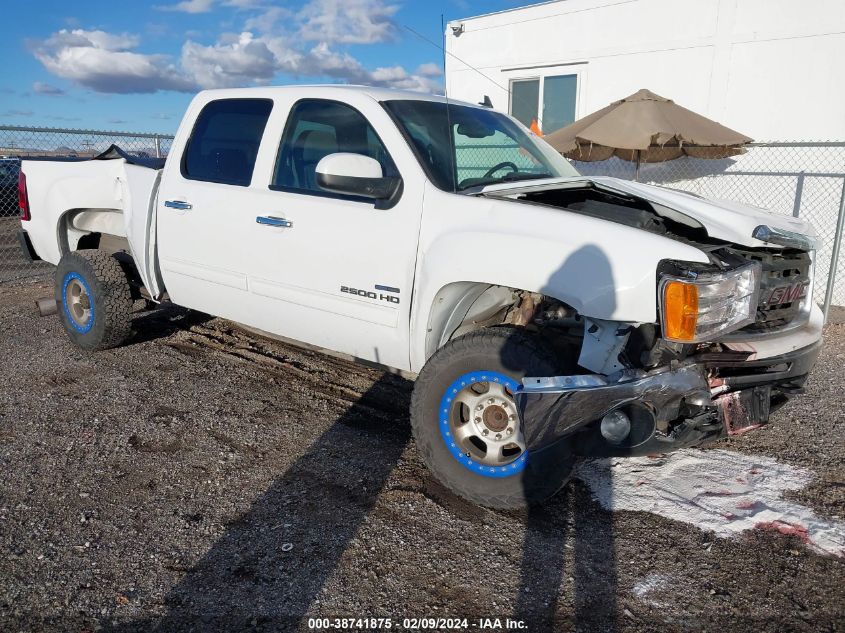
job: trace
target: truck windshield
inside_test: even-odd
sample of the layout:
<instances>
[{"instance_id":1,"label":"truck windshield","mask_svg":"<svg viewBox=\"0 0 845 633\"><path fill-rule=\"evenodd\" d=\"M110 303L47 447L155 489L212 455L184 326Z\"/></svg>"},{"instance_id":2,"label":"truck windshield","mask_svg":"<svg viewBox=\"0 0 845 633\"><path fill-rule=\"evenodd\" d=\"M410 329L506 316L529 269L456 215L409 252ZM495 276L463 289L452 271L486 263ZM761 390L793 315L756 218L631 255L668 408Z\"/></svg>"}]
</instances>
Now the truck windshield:
<instances>
[{"instance_id":1,"label":"truck windshield","mask_svg":"<svg viewBox=\"0 0 845 633\"><path fill-rule=\"evenodd\" d=\"M441 189L448 191L464 191L497 183L555 177L570 177L579 175L571 164L547 144L507 116L488 109L451 104L441 102L408 100L390 100L383 104L405 134L430 179Z\"/></svg>"}]
</instances>

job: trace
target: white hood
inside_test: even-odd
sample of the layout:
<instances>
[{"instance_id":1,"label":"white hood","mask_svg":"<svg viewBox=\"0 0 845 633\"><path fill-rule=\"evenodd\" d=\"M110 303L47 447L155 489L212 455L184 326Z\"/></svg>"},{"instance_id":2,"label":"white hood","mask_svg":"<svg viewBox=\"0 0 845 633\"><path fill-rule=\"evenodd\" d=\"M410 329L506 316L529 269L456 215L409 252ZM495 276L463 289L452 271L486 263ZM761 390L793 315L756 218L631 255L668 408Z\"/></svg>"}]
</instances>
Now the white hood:
<instances>
[{"instance_id":1,"label":"white hood","mask_svg":"<svg viewBox=\"0 0 845 633\"><path fill-rule=\"evenodd\" d=\"M700 223L711 237L749 247L778 247L752 237L755 228L762 225L807 236L815 239L817 235L811 225L806 221L786 215L773 213L763 209L728 200L709 200L687 192L610 177L573 177L497 184L485 187L483 193L509 196L524 192L538 191L564 187L581 186L590 182L598 188L635 196L678 212Z\"/></svg>"}]
</instances>

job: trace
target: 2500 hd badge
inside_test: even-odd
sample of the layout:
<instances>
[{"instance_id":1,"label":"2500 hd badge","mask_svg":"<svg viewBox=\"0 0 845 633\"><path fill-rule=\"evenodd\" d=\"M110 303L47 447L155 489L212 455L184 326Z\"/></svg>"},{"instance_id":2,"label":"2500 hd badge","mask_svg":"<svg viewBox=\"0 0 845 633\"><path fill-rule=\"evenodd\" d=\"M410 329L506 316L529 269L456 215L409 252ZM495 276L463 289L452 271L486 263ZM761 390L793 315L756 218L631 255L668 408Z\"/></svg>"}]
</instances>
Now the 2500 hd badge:
<instances>
[{"instance_id":1,"label":"2500 hd badge","mask_svg":"<svg viewBox=\"0 0 845 633\"><path fill-rule=\"evenodd\" d=\"M340 292L369 299L385 301L397 305L400 303L400 298L390 294L382 293L377 293L372 291L363 290L341 285ZM377 289L383 289L382 287L376 286ZM391 289L391 291L396 291L396 289Z\"/></svg>"}]
</instances>

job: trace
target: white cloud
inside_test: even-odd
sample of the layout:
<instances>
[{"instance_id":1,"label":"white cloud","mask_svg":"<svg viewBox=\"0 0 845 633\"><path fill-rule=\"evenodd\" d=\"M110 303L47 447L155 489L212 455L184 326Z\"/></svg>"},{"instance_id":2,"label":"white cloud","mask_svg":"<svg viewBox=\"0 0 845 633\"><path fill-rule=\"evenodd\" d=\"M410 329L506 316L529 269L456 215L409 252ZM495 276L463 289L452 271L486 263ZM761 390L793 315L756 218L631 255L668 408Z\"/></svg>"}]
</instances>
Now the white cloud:
<instances>
[{"instance_id":1,"label":"white cloud","mask_svg":"<svg viewBox=\"0 0 845 633\"><path fill-rule=\"evenodd\" d=\"M392 19L399 7L394 4L387 4L382 0L312 0L297 14L300 21L299 36L308 41L347 44L370 44L395 39L395 26Z\"/></svg>"},{"instance_id":2,"label":"white cloud","mask_svg":"<svg viewBox=\"0 0 845 633\"><path fill-rule=\"evenodd\" d=\"M257 14L252 16L245 21L244 26L244 30L249 31L258 31L263 33L278 32L277 23L283 19L287 21L294 18L295 14L289 9L283 7L273 6L266 9Z\"/></svg>"},{"instance_id":3,"label":"white cloud","mask_svg":"<svg viewBox=\"0 0 845 633\"><path fill-rule=\"evenodd\" d=\"M335 51L327 43L323 42L306 51L299 51L289 47L287 38L280 37L258 36L248 32L235 36L224 36L213 46L205 46L189 41L183 46L181 64L184 70L201 86L207 88L232 87L254 84L266 84L278 74L289 75L295 77L319 77L352 84L362 84L432 92L440 88L439 82L424 74L408 72L400 66L384 67L370 71L348 53Z\"/></svg>"},{"instance_id":4,"label":"white cloud","mask_svg":"<svg viewBox=\"0 0 845 633\"><path fill-rule=\"evenodd\" d=\"M205 46L189 41L183 45L181 60L182 67L201 87L209 88L236 87L251 83L266 83L278 73L279 62L264 40L254 38L253 34L245 31L234 41L222 41L210 46Z\"/></svg>"},{"instance_id":5,"label":"white cloud","mask_svg":"<svg viewBox=\"0 0 845 633\"><path fill-rule=\"evenodd\" d=\"M268 84L278 76L325 79L342 83L363 84L432 92L440 90L442 73L437 63L422 64L413 72L397 65L369 69L343 49L344 45L383 42L396 36L393 17L399 7L385 0L313 0L297 13L283 7L266 4L266 0L188 0L156 8L194 12L205 11L217 4L251 11L245 16L243 33L222 33L211 45L199 43L197 34L187 36L178 61L164 55L139 53L139 36L125 33L113 34L98 30L61 30L41 42L30 43L33 53L52 74L93 90L106 93L142 93L163 90L190 91L200 88L218 88Z\"/></svg>"},{"instance_id":6,"label":"white cloud","mask_svg":"<svg viewBox=\"0 0 845 633\"><path fill-rule=\"evenodd\" d=\"M47 83L37 81L33 83L32 88L33 92L44 95L53 96L59 96L65 94L65 91L59 88Z\"/></svg>"},{"instance_id":7,"label":"white cloud","mask_svg":"<svg viewBox=\"0 0 845 633\"><path fill-rule=\"evenodd\" d=\"M111 34L101 31L89 31L78 29L71 31L63 29L45 40L32 44L34 55L50 73L96 91L106 93L145 93L167 90L189 91L194 89L195 83L186 79L169 61L165 55L148 55L131 51L139 44L139 37L127 34Z\"/></svg>"},{"instance_id":8,"label":"white cloud","mask_svg":"<svg viewBox=\"0 0 845 633\"><path fill-rule=\"evenodd\" d=\"M161 5L155 6L155 9L163 11L183 12L185 13L194 14L207 13L211 10L215 0L185 0L172 5Z\"/></svg>"},{"instance_id":9,"label":"white cloud","mask_svg":"<svg viewBox=\"0 0 845 633\"><path fill-rule=\"evenodd\" d=\"M439 64L433 63L424 63L418 67L416 73L422 76L427 77L440 77L444 74L442 68Z\"/></svg>"}]
</instances>

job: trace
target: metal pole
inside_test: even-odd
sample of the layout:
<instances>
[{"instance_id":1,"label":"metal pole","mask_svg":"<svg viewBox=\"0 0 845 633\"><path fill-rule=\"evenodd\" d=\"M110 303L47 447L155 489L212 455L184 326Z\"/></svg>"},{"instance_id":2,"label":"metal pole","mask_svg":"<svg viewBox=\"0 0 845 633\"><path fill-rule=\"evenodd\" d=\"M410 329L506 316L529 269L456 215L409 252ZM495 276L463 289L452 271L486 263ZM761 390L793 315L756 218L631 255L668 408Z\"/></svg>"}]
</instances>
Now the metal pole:
<instances>
[{"instance_id":1,"label":"metal pole","mask_svg":"<svg viewBox=\"0 0 845 633\"><path fill-rule=\"evenodd\" d=\"M845 224L845 179L843 179L843 183L836 229L831 255L831 259L827 282L823 311L825 324L826 323L834 289L835 280L838 267L838 261L843 233L843 224Z\"/></svg>"},{"instance_id":2,"label":"metal pole","mask_svg":"<svg viewBox=\"0 0 845 633\"><path fill-rule=\"evenodd\" d=\"M796 191L793 210L793 217L797 218L799 217L803 192L805 177L805 172L801 171L799 174L797 180Z\"/></svg>"},{"instance_id":3,"label":"metal pole","mask_svg":"<svg viewBox=\"0 0 845 633\"><path fill-rule=\"evenodd\" d=\"M640 175L641 150L637 150L636 161L635 181L639 181Z\"/></svg>"},{"instance_id":4,"label":"metal pole","mask_svg":"<svg viewBox=\"0 0 845 633\"><path fill-rule=\"evenodd\" d=\"M155 148L156 158L161 158L161 138L157 134L154 139L155 144Z\"/></svg>"}]
</instances>

